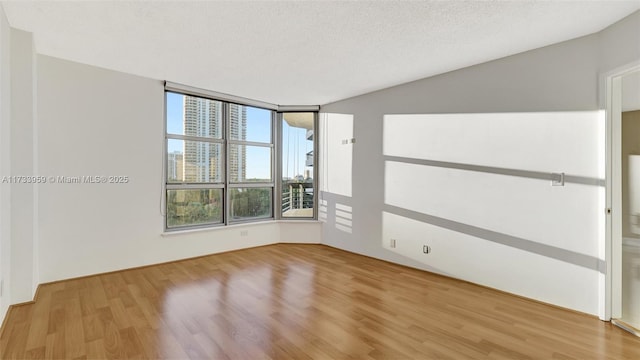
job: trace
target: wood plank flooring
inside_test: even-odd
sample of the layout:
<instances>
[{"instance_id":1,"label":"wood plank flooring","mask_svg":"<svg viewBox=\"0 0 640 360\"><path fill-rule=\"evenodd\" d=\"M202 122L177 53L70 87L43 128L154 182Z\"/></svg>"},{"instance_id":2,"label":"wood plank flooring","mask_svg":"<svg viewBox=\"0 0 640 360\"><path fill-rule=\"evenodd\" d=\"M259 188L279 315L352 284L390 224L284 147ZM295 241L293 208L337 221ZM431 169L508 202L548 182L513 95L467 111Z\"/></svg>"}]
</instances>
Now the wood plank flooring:
<instances>
[{"instance_id":1,"label":"wood plank flooring","mask_svg":"<svg viewBox=\"0 0 640 360\"><path fill-rule=\"evenodd\" d=\"M5 359L118 359L122 358L229 359L617 359L640 359L640 339L608 323L587 315L561 309L464 282L376 260L320 245L299 245L279 244L40 286L36 303L13 308L8 315L0 343L0 358Z\"/></svg>"}]
</instances>

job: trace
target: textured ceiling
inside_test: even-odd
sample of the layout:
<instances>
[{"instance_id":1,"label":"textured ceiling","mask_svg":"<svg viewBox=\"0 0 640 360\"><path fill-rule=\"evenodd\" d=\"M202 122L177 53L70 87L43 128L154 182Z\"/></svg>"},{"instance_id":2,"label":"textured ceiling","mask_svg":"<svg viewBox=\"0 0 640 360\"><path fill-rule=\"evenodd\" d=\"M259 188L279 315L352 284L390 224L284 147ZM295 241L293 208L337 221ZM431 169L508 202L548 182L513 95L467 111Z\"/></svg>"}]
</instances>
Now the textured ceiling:
<instances>
[{"instance_id":1,"label":"textured ceiling","mask_svg":"<svg viewBox=\"0 0 640 360\"><path fill-rule=\"evenodd\" d=\"M2 2L11 26L34 33L36 51L43 54L157 79L170 81L278 104L322 104L499 58L596 32L640 8L640 0L619 2L605 1L493 1L471 2L463 1L348 1L239 2L201 1L161 2L157 1L133 2L116 1L98 2Z\"/></svg>"}]
</instances>

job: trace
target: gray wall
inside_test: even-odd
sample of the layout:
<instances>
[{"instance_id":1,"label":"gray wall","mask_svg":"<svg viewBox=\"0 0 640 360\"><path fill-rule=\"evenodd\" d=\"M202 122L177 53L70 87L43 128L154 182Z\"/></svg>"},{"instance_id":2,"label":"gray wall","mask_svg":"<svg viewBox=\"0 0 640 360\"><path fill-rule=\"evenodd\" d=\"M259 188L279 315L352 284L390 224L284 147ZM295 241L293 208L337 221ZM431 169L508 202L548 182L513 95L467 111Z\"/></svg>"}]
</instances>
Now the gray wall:
<instances>
[{"instance_id":1,"label":"gray wall","mask_svg":"<svg viewBox=\"0 0 640 360\"><path fill-rule=\"evenodd\" d=\"M37 80L38 138L37 147L39 174L47 177L70 176L128 176L129 182L117 184L70 184L48 182L39 186L39 196L37 208L41 215L38 222L40 233L38 250L42 255L38 261L40 282L46 282L237 249L274 243L278 241L279 227L275 222L253 226L246 236L241 236L239 227L218 228L206 231L164 234L162 199L163 194L164 90L163 82L42 55L38 55Z\"/></svg>"},{"instance_id":2,"label":"gray wall","mask_svg":"<svg viewBox=\"0 0 640 360\"><path fill-rule=\"evenodd\" d=\"M435 270L427 263L417 262L385 250L381 244L382 228L381 216L384 206L384 162L382 144L382 127L384 114L459 113L575 111L596 110L602 108L602 74L629 63L640 60L640 43L637 38L640 31L640 12L637 12L599 33L437 76L386 89L322 106L321 112L354 114L354 135L357 140L353 152L353 198L347 199L324 193L325 198L353 206L353 234L337 231L330 221L325 225L323 241L329 245L374 257L428 270ZM595 309L581 309L595 314ZM590 293L576 296L599 296ZM517 293L517 289L502 289ZM436 269L440 272L447 273L446 269ZM571 307L570 303L558 304Z\"/></svg>"},{"instance_id":3,"label":"gray wall","mask_svg":"<svg viewBox=\"0 0 640 360\"><path fill-rule=\"evenodd\" d=\"M0 5L0 175L2 177L11 175L11 119L10 104L11 98L10 94L11 90L10 83L10 48L11 30L2 7ZM0 279L2 279L2 293L0 296L0 320L3 320L6 312L11 302L11 270L11 184L4 184L4 186L0 186Z\"/></svg>"},{"instance_id":4,"label":"gray wall","mask_svg":"<svg viewBox=\"0 0 640 360\"><path fill-rule=\"evenodd\" d=\"M36 61L33 48L32 34L23 31L12 29L11 35L11 176L30 176L36 174L34 158L34 136L36 127L34 106L35 88L34 69ZM21 301L27 301L31 299L37 285L37 275L35 271L37 251L36 236L37 231L35 202L36 186L28 183L12 184L11 191L11 225L11 255L12 259L20 258L24 260L11 264L12 302Z\"/></svg>"}]
</instances>

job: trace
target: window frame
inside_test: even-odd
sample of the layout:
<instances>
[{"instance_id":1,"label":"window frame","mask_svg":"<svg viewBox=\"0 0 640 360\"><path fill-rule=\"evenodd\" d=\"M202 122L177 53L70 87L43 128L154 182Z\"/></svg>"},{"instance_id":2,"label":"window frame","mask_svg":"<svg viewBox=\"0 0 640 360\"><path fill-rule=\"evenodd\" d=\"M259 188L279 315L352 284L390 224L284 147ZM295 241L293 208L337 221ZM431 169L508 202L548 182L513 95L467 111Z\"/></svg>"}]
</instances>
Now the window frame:
<instances>
[{"instance_id":1,"label":"window frame","mask_svg":"<svg viewBox=\"0 0 640 360\"><path fill-rule=\"evenodd\" d=\"M165 82L164 95L164 115L163 162L162 203L163 227L165 233L202 229L209 229L241 224L274 220L299 221L318 220L319 179L318 158L319 144L318 140L319 106L315 105L287 106L281 106L259 101L201 89L175 83ZM282 187L281 164L281 128L282 114L288 112L309 112L314 114L314 135L313 184L314 188L313 205L313 217L282 217L280 193ZM168 183L168 143L170 139L186 141L200 141L211 143L221 144L221 158L223 175L220 182L196 183ZM221 139L175 134L169 134L167 130L167 93L197 97L222 103ZM209 189L222 189L222 221L213 223L193 224L181 226L168 227L168 190L179 190L182 189L204 190ZM269 147L271 154L271 182L230 182L230 148L232 144L251 146ZM271 143L237 140L231 140L230 131L230 113L229 109L232 104L266 110L270 111L271 131ZM258 217L232 221L231 216L231 188L269 188L271 197L270 216Z\"/></svg>"},{"instance_id":2,"label":"window frame","mask_svg":"<svg viewBox=\"0 0 640 360\"><path fill-rule=\"evenodd\" d=\"M240 220L233 220L231 216L231 190L225 191L225 205L224 209L225 225L262 221L270 219L275 219L274 212L275 167L274 164L275 142L275 130L274 126L276 113L274 110L231 102L224 102L228 111L231 105L243 106L267 110L270 111L270 127L271 134L270 139L270 143L266 143L251 141L235 140L231 140L230 117L225 113L225 123L226 127L224 132L226 141L225 152L226 157L225 164L227 164L225 173L226 177L226 189L239 188L271 188L271 207L270 216L266 216ZM235 182L231 181L230 162L230 149L232 145L238 145L268 147L270 150L270 182Z\"/></svg>"},{"instance_id":3,"label":"window frame","mask_svg":"<svg viewBox=\"0 0 640 360\"><path fill-rule=\"evenodd\" d=\"M227 191L224 185L224 178L226 171L225 155L226 151L224 135L225 131L225 103L216 99L204 98L210 100L220 102L222 111L220 128L221 127L221 138L205 137L169 133L167 127L167 115L168 93L178 94L184 96L195 96L182 93L175 91L165 90L164 95L164 152L163 175L164 180L163 195L163 200L164 228L165 232L187 229L203 228L220 226L225 224L224 210L226 206L225 201L225 195ZM169 158L168 145L170 140L191 141L221 145L222 159L223 163L221 167L223 173L219 182L187 182L186 181L170 183L168 177L168 156ZM206 190L209 189L222 189L222 217L220 221L169 227L168 200L168 194L169 190ZM183 152L183 168L185 165L185 155Z\"/></svg>"},{"instance_id":4,"label":"window frame","mask_svg":"<svg viewBox=\"0 0 640 360\"><path fill-rule=\"evenodd\" d=\"M303 108L289 107L277 111L276 128L276 132L278 135L278 143L277 165L276 169L277 173L277 179L275 191L278 195L273 208L277 209L276 219L288 221L306 221L318 219L319 177L318 157L319 151L319 110L307 110ZM309 217L287 217L283 216L282 205L282 197L283 181L282 177L283 167L283 161L282 157L284 148L283 141L283 122L285 113L313 113L313 134L314 138L313 145L313 191L313 216Z\"/></svg>"}]
</instances>

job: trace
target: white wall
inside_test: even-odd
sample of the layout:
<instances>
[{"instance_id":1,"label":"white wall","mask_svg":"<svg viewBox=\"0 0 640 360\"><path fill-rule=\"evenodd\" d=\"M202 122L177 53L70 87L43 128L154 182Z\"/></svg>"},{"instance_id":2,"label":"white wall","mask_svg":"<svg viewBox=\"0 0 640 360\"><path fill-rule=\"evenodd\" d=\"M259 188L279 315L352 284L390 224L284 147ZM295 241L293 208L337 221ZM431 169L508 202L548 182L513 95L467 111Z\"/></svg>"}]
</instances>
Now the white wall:
<instances>
[{"instance_id":1,"label":"white wall","mask_svg":"<svg viewBox=\"0 0 640 360\"><path fill-rule=\"evenodd\" d=\"M441 167L389 162L383 153L384 117L395 114L456 114L597 112L603 104L599 79L602 73L640 59L640 43L636 40L640 29L640 11L599 33L490 62L322 106L322 112L354 115L353 197L346 197L328 192L321 194L327 203L327 221L323 229L323 243L370 256L456 277L592 314L599 314L601 295L599 285L605 267L600 249L604 247L601 226L604 222L604 209L598 209L603 182L589 180L584 184L558 189L545 184L543 196L536 199L525 192L541 180L493 175ZM506 127L498 130L493 138L484 132L483 142L459 146L461 136L474 137L473 129L448 129L408 129L403 133L393 135L398 143L406 142L416 150L428 149L430 145L451 143L454 156L456 150L464 157L445 161L472 161L475 154L481 157L481 165L498 167L507 165L490 162L504 160L511 150L501 135L508 136ZM604 150L589 146L589 157L570 145L564 154L567 166L554 168L552 148L536 145L534 152L543 166L516 169L543 172L562 172L575 165L597 168L604 155ZM336 202L352 206L353 228L351 233L337 231L334 225L336 218L331 210ZM391 205L399 214L389 212L389 204L385 204L385 181L398 182L399 187L390 195L409 203L421 199L430 209L418 209L398 203ZM544 213L545 206L553 207L556 201L572 201L567 192L583 191L589 206L578 208L573 204ZM524 192L517 196L535 204L537 212L523 211L510 197L518 187ZM540 122L538 130L547 131L549 137L574 141L556 128ZM431 242L433 252L425 257L419 244L424 241ZM390 237L408 238L412 241L399 241L396 249L389 248ZM493 154L505 154L496 158L486 153L494 145ZM436 154L431 149L424 157L431 160ZM443 187L438 189L419 190L430 185ZM482 213L482 201L487 201L487 211ZM500 186L507 186L510 191L500 192ZM385 166L395 167L391 173L385 171ZM499 204L508 208L495 211ZM573 234L569 240L560 234ZM396 167L411 167L407 171Z\"/></svg>"},{"instance_id":2,"label":"white wall","mask_svg":"<svg viewBox=\"0 0 640 360\"><path fill-rule=\"evenodd\" d=\"M320 129L318 139L321 145L320 147L321 151L319 155L319 173L323 175L319 182L321 192L328 192L349 197L352 195L352 159L353 145L352 141L353 137L353 115L339 114L321 113L319 120L319 125ZM330 167L324 166L331 163Z\"/></svg>"},{"instance_id":3,"label":"white wall","mask_svg":"<svg viewBox=\"0 0 640 360\"><path fill-rule=\"evenodd\" d=\"M294 220L284 220L278 222L280 230L278 243L301 243L318 244L322 242L321 230L322 228L320 223L316 221Z\"/></svg>"},{"instance_id":4,"label":"white wall","mask_svg":"<svg viewBox=\"0 0 640 360\"><path fill-rule=\"evenodd\" d=\"M36 90L37 86L35 74L36 62L32 35L26 32L10 28L6 20L4 13L0 13L0 79L2 80L0 102L0 264L2 284L2 295L0 299L0 317L4 317L9 305L32 300L38 283L38 261L37 186L24 179L37 173L36 135L37 123L37 111L35 107Z\"/></svg>"},{"instance_id":5,"label":"white wall","mask_svg":"<svg viewBox=\"0 0 640 360\"><path fill-rule=\"evenodd\" d=\"M320 242L320 225L312 223L297 224L281 232L289 224L272 222L163 236L163 216L161 211L162 184L164 87L162 82L102 69L45 56L38 56L39 173L48 176L117 175L128 176L130 180L128 184L45 184L39 188L39 209L40 254L48 254L40 259L40 281L45 282L219 252L286 241L297 242ZM247 230L247 236L241 236L241 230Z\"/></svg>"},{"instance_id":6,"label":"white wall","mask_svg":"<svg viewBox=\"0 0 640 360\"><path fill-rule=\"evenodd\" d=\"M4 282L0 305L0 322L4 317L9 305L32 300L38 284L52 281L280 242L320 243L322 226L317 222L278 222L272 221L205 230L163 234L162 200L164 123L164 87L161 81L143 78L35 54L31 34L10 28L4 14L0 13L0 176L34 175L47 177L47 183L38 185L22 184L0 184L0 278ZM129 176L130 182L123 184L60 183L59 178L77 176Z\"/></svg>"},{"instance_id":7,"label":"white wall","mask_svg":"<svg viewBox=\"0 0 640 360\"><path fill-rule=\"evenodd\" d=\"M11 172L11 137L10 133L11 129L11 122L10 103L11 102L10 89L10 28L2 7L0 5L0 177L10 176ZM11 184L0 184L0 279L2 282L2 293L0 296L0 322L3 320L9 305L11 304L11 278L10 274L11 254Z\"/></svg>"},{"instance_id":8,"label":"white wall","mask_svg":"<svg viewBox=\"0 0 640 360\"><path fill-rule=\"evenodd\" d=\"M35 176L34 161L34 131L35 117L34 109L35 89L34 78L35 58L32 35L24 31L11 29L11 164L11 176ZM36 185L24 182L12 184L11 197L11 256L14 260L11 265L12 303L29 301L33 298L35 277L34 271L36 238L34 228L35 223L34 196Z\"/></svg>"}]
</instances>

